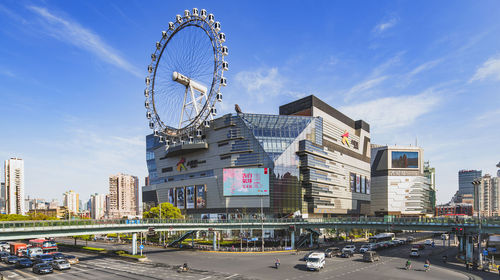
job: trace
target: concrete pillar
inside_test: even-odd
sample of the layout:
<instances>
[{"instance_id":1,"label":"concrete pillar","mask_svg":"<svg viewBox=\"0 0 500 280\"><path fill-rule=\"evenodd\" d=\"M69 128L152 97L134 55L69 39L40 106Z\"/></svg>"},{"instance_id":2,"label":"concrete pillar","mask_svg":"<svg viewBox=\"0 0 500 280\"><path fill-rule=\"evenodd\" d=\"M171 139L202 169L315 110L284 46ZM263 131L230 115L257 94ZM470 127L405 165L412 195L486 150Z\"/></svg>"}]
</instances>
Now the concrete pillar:
<instances>
[{"instance_id":1,"label":"concrete pillar","mask_svg":"<svg viewBox=\"0 0 500 280\"><path fill-rule=\"evenodd\" d=\"M465 237L466 249L465 247L466 255L466 261L471 262L473 261L473 242L471 242L472 236L467 236Z\"/></svg>"},{"instance_id":2,"label":"concrete pillar","mask_svg":"<svg viewBox=\"0 0 500 280\"><path fill-rule=\"evenodd\" d=\"M311 231L310 236L310 247L313 247L313 235Z\"/></svg>"},{"instance_id":3,"label":"concrete pillar","mask_svg":"<svg viewBox=\"0 0 500 280\"><path fill-rule=\"evenodd\" d=\"M291 231L291 247L293 251L295 248L295 231Z\"/></svg>"},{"instance_id":4,"label":"concrete pillar","mask_svg":"<svg viewBox=\"0 0 500 280\"><path fill-rule=\"evenodd\" d=\"M216 231L213 231L213 250L216 251L217 249L217 240Z\"/></svg>"},{"instance_id":5,"label":"concrete pillar","mask_svg":"<svg viewBox=\"0 0 500 280\"><path fill-rule=\"evenodd\" d=\"M137 253L137 233L133 233L132 240L132 255L136 255Z\"/></svg>"}]
</instances>

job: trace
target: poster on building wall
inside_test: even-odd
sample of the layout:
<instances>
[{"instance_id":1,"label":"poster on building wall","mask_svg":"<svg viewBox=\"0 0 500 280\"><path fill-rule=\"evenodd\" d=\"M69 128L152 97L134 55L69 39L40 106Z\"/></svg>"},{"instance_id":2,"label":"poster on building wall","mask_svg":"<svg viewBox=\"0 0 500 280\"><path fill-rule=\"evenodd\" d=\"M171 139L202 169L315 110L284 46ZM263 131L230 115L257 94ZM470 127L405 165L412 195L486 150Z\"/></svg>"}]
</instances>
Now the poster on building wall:
<instances>
[{"instance_id":1,"label":"poster on building wall","mask_svg":"<svg viewBox=\"0 0 500 280\"><path fill-rule=\"evenodd\" d=\"M370 194L370 179L368 178L366 178L366 193L369 194Z\"/></svg>"},{"instance_id":2,"label":"poster on building wall","mask_svg":"<svg viewBox=\"0 0 500 280\"><path fill-rule=\"evenodd\" d=\"M175 206L175 200L174 189L172 188L168 190L168 202Z\"/></svg>"},{"instance_id":3,"label":"poster on building wall","mask_svg":"<svg viewBox=\"0 0 500 280\"><path fill-rule=\"evenodd\" d=\"M396 151L392 151L392 168L418 168L419 157L419 153L418 152Z\"/></svg>"},{"instance_id":4,"label":"poster on building wall","mask_svg":"<svg viewBox=\"0 0 500 280\"><path fill-rule=\"evenodd\" d=\"M361 177L361 193L366 193L366 177L362 176Z\"/></svg>"},{"instance_id":5,"label":"poster on building wall","mask_svg":"<svg viewBox=\"0 0 500 280\"><path fill-rule=\"evenodd\" d=\"M351 192L355 192L356 178L355 174L354 173L350 173L350 184Z\"/></svg>"},{"instance_id":6,"label":"poster on building wall","mask_svg":"<svg viewBox=\"0 0 500 280\"><path fill-rule=\"evenodd\" d=\"M359 194L360 190L360 175L356 175L356 192L358 192Z\"/></svg>"},{"instance_id":7,"label":"poster on building wall","mask_svg":"<svg viewBox=\"0 0 500 280\"><path fill-rule=\"evenodd\" d=\"M193 186L187 186L186 189L186 207L187 209L191 209L195 208L195 187Z\"/></svg>"},{"instance_id":8,"label":"poster on building wall","mask_svg":"<svg viewBox=\"0 0 500 280\"><path fill-rule=\"evenodd\" d=\"M184 187L178 187L180 188L176 188L176 196L177 208L182 209L186 208L185 207L185 191Z\"/></svg>"},{"instance_id":9,"label":"poster on building wall","mask_svg":"<svg viewBox=\"0 0 500 280\"><path fill-rule=\"evenodd\" d=\"M196 208L206 208L206 186L204 185L197 185L196 188Z\"/></svg>"}]
</instances>

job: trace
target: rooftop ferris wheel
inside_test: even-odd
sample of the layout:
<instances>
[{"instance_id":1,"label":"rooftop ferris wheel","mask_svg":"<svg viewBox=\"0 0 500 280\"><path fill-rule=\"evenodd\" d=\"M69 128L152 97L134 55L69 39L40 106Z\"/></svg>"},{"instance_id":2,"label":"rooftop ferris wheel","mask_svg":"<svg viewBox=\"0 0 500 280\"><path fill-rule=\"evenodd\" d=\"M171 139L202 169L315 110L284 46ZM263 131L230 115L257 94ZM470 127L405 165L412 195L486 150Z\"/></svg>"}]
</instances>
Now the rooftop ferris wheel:
<instances>
[{"instance_id":1,"label":"rooftop ferris wheel","mask_svg":"<svg viewBox=\"0 0 500 280\"><path fill-rule=\"evenodd\" d=\"M213 14L207 14L207 10L195 8L191 11L185 10L183 16L177 14L174 21L168 23L168 29L162 32L161 40L157 41L155 50L151 56L151 62L148 66L148 75L145 80L146 86L144 92L145 98L146 116L149 120L149 126L160 141L165 143L167 149L172 145L183 143L191 143L203 137L204 129L210 126L210 122L217 114L216 103L222 101L221 88L227 85L226 79L223 75L228 69L228 64L225 58L228 54L228 48L223 45L226 40L225 34L221 32L221 25L215 18Z\"/></svg>"}]
</instances>

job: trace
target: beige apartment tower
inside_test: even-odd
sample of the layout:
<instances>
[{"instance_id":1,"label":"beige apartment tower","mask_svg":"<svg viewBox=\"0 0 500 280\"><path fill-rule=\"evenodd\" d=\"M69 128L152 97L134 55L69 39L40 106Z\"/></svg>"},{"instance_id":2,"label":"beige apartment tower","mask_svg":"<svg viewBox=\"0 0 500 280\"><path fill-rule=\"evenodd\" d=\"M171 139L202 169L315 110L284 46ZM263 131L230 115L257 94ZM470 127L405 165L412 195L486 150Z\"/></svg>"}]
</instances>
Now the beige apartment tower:
<instances>
[{"instance_id":1,"label":"beige apartment tower","mask_svg":"<svg viewBox=\"0 0 500 280\"><path fill-rule=\"evenodd\" d=\"M117 175L113 175L109 177L109 218L121 218L125 216L135 216L139 215L139 201L138 186L139 182L138 177L119 173Z\"/></svg>"},{"instance_id":2,"label":"beige apartment tower","mask_svg":"<svg viewBox=\"0 0 500 280\"><path fill-rule=\"evenodd\" d=\"M5 161L4 167L5 175L5 194L4 194L6 206L5 207L7 214L19 214L24 215L26 212L24 200L24 160L16 158L12 158Z\"/></svg>"}]
</instances>

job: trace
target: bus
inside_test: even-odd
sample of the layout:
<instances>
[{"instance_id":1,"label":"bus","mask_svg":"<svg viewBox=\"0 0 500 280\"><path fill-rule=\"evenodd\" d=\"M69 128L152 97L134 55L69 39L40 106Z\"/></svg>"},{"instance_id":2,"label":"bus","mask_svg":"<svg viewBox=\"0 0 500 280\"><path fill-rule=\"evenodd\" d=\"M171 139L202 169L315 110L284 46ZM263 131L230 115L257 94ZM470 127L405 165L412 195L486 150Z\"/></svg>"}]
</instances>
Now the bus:
<instances>
[{"instance_id":1,"label":"bus","mask_svg":"<svg viewBox=\"0 0 500 280\"><path fill-rule=\"evenodd\" d=\"M29 240L29 245L32 247L41 248L44 254L48 254L53 253L58 251L58 248L56 242L50 240L42 239L31 239L33 240Z\"/></svg>"},{"instance_id":2,"label":"bus","mask_svg":"<svg viewBox=\"0 0 500 280\"><path fill-rule=\"evenodd\" d=\"M374 236L369 237L369 243L375 243L387 241L391 241L394 240L395 236L395 234L393 233L381 233Z\"/></svg>"}]
</instances>

